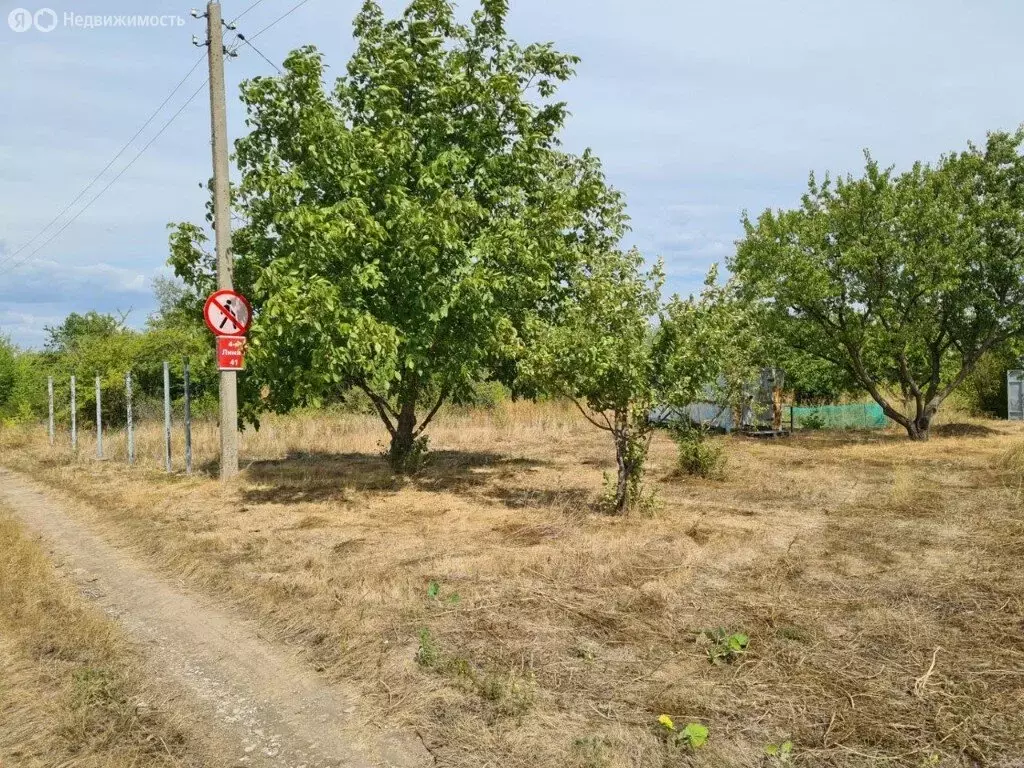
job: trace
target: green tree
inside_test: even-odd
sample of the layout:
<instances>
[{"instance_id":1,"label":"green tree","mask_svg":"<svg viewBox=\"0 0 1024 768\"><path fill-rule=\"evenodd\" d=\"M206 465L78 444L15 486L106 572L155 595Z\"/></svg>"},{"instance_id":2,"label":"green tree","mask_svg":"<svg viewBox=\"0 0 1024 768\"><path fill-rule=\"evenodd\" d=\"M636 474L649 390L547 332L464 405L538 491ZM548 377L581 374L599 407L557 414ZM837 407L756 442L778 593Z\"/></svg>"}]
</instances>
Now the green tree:
<instances>
[{"instance_id":1,"label":"green tree","mask_svg":"<svg viewBox=\"0 0 1024 768\"><path fill-rule=\"evenodd\" d=\"M711 301L674 299L663 312L659 301L664 278L660 261L646 272L643 257L636 251L607 250L596 253L579 266L578 273L569 280L570 294L558 317L536 322L528 349L523 351L522 373L528 385L570 399L591 424L610 433L615 447L617 474L610 506L621 515L642 500L644 467L654 426L650 416L657 405L681 406L693 401L713 370L721 340L715 329ZM661 313L658 331L650 324Z\"/></svg>"},{"instance_id":2,"label":"green tree","mask_svg":"<svg viewBox=\"0 0 1024 768\"><path fill-rule=\"evenodd\" d=\"M10 406L13 399L19 375L17 356L18 352L8 338L0 336L0 413L4 413Z\"/></svg>"},{"instance_id":3,"label":"green tree","mask_svg":"<svg viewBox=\"0 0 1024 768\"><path fill-rule=\"evenodd\" d=\"M582 253L618 241L625 223L619 196L608 188L593 155L573 156L558 150L568 108L554 97L559 84L571 78L577 59L546 44L519 45L506 34L507 0L484 0L467 25L458 22L449 0L413 0L401 17L388 21L376 2L365 2L355 22L356 49L345 74L328 90L321 55L311 46L291 53L280 77L253 79L241 88L251 133L235 144L241 179L235 198L236 213L246 224L235 234L236 282L253 300L256 316L251 335L248 405L284 410L358 387L369 397L388 432L392 465L401 470L425 442L425 431L444 401L467 397L474 381L515 375L508 363L530 315L555 310L567 275ZM172 233L172 265L191 286L211 285L212 264L202 251L202 230L185 224ZM262 387L267 398L257 401L253 393Z\"/></svg>"},{"instance_id":4,"label":"green tree","mask_svg":"<svg viewBox=\"0 0 1024 768\"><path fill-rule=\"evenodd\" d=\"M912 440L927 440L933 418L946 398L964 382L983 355L1024 332L1024 160L1019 153L1024 134L991 133L985 146L943 156L935 166L920 163L901 175L881 168L869 158L864 176L819 184L812 178L800 209L765 213L756 221L745 220L746 234L731 265L749 293L765 300L790 344L843 368L880 404L888 417L903 426ZM901 398L911 404L907 414L892 404Z\"/></svg>"},{"instance_id":5,"label":"green tree","mask_svg":"<svg viewBox=\"0 0 1024 768\"><path fill-rule=\"evenodd\" d=\"M85 314L72 313L58 326L48 326L44 329L47 334L45 349L52 354L70 353L87 339L111 338L125 331L125 317L117 318L112 315L90 311Z\"/></svg>"},{"instance_id":6,"label":"green tree","mask_svg":"<svg viewBox=\"0 0 1024 768\"><path fill-rule=\"evenodd\" d=\"M43 382L34 387L45 395L45 375L52 375L60 393L57 404L59 419L67 418L66 388L72 374L78 378L77 405L81 424L91 423L95 413L94 377L100 376L102 390L104 422L113 425L123 423L126 413L125 375L130 371L133 377L133 393L136 404L159 403L163 397L163 362L171 363L173 396L180 396L184 360L190 360L193 398L197 401L216 392L217 379L210 335L197 325L191 314L181 311L175 297L180 300L181 294L164 285L158 293L162 308L150 318L144 331L127 328L124 318L93 312L82 315L73 312L58 326L48 329L49 337L45 351L40 354L36 367Z\"/></svg>"}]
</instances>

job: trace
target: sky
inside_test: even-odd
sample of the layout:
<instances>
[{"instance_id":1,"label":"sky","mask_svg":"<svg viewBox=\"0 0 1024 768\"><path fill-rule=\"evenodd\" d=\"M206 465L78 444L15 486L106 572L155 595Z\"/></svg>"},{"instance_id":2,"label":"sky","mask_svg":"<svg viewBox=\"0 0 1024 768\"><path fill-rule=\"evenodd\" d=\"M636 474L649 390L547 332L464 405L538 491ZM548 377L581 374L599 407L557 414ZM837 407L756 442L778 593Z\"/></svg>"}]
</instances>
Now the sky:
<instances>
[{"instance_id":1,"label":"sky","mask_svg":"<svg viewBox=\"0 0 1024 768\"><path fill-rule=\"evenodd\" d=\"M626 195L633 226L626 243L665 261L669 293L697 291L710 265L727 259L741 233L741 214L797 204L809 171L847 173L862 169L865 148L884 164L902 167L983 140L987 130L1014 129L1024 120L1023 2L1006 0L510 0L509 32L521 42L549 41L583 58L575 79L560 92L573 113L563 137L569 152L592 148L603 161L611 183ZM205 29L178 0L48 0L57 22L55 29L15 31L8 22L15 9L40 10L38 0L0 0L0 333L29 348L43 344L45 326L58 324L71 311L127 312L128 322L139 327L154 308L152 280L167 273L167 222L202 219L210 168L208 99L203 89L204 63L161 114L71 211L22 250L100 172L204 52L190 42ZM310 0L255 41L261 51L275 63L299 45L316 44L337 73L352 52L351 22L361 0ZM228 65L229 133L234 140L245 127L236 94L241 80L274 71L258 54L244 47ZM138 15L179 16L184 23L148 27L68 25L66 16ZM250 37L291 9L298 0L262 0L238 23ZM51 242L45 242L115 177L198 88L198 95L130 168ZM224 17L234 18L254 0L224 0ZM400 13L402 0L384 0L387 12Z\"/></svg>"}]
</instances>

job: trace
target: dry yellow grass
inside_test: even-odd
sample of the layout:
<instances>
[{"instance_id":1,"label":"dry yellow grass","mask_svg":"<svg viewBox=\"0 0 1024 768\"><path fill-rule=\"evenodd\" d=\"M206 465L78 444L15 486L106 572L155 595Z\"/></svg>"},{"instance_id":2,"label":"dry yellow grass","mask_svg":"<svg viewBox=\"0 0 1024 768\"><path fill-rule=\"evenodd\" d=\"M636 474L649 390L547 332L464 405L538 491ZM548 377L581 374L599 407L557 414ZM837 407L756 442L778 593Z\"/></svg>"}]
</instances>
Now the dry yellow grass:
<instances>
[{"instance_id":1,"label":"dry yellow grass","mask_svg":"<svg viewBox=\"0 0 1024 768\"><path fill-rule=\"evenodd\" d=\"M81 511L109 535L141 551L160 566L249 610L329 676L353 680L366 693L378 726L405 724L417 729L441 766L514 768L769 765L764 746L792 739L794 763L805 765L1008 765L1024 756L1024 519L1021 515L1024 431L1015 425L975 422L969 428L943 427L928 444L911 444L895 433L813 434L775 443L724 438L730 463L723 481L681 480L673 476L674 446L661 436L654 442L649 479L660 500L653 518L613 519L592 512L614 458L607 437L556 405L508 404L490 412L446 413L431 430L432 462L413 480L394 479L379 456L381 430L375 420L338 414L275 418L243 438L243 478L228 490L207 474L167 477L160 472L160 430L146 427L140 435L141 466L125 468L121 440L107 439L112 460L100 463L48 448L38 431L0 436L0 460L92 503ZM701 629L718 627L751 635L749 651L731 664L711 665ZM666 744L655 722L660 714L710 727L709 744L693 753ZM197 466L212 467L216 442L212 425L197 428Z\"/></svg>"},{"instance_id":2,"label":"dry yellow grass","mask_svg":"<svg viewBox=\"0 0 1024 768\"><path fill-rule=\"evenodd\" d=\"M176 767L208 765L177 719L159 707L161 698L150 689L132 651L113 624L84 603L71 584L56 576L49 561L4 509L0 508L0 766L100 768L131 768L137 766Z\"/></svg>"}]
</instances>

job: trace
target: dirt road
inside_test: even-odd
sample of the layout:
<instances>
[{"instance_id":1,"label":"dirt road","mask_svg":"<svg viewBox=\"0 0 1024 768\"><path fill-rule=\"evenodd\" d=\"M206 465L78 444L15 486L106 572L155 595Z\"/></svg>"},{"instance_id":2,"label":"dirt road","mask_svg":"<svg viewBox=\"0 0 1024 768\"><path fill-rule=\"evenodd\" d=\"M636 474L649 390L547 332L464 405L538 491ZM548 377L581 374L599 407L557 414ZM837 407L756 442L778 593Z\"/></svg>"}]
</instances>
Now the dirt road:
<instances>
[{"instance_id":1,"label":"dirt road","mask_svg":"<svg viewBox=\"0 0 1024 768\"><path fill-rule=\"evenodd\" d=\"M357 696L336 685L328 685L285 650L260 638L254 623L238 618L155 574L69 516L58 500L21 476L0 468L0 496L32 531L42 536L57 563L71 573L83 592L119 621L138 644L156 680L182 692L183 707L196 713L211 737L226 746L225 764L274 768L419 768L433 763L417 739L366 724L359 714Z\"/></svg>"}]
</instances>

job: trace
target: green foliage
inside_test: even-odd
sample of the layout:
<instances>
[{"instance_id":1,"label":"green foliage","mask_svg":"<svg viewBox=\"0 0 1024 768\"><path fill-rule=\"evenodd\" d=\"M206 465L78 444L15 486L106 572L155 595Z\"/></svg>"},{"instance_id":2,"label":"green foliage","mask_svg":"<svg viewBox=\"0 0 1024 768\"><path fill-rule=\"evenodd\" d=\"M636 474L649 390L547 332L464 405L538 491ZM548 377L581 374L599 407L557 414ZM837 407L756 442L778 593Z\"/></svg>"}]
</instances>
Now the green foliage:
<instances>
[{"instance_id":1,"label":"green foliage","mask_svg":"<svg viewBox=\"0 0 1024 768\"><path fill-rule=\"evenodd\" d=\"M611 507L618 515L645 504L642 488L644 466L653 428L649 415L656 405L683 405L693 400L715 368L717 351L725 337L719 333L717 297L710 287L700 299L675 299L664 309L660 306L660 291L664 278L660 261L646 271L643 257L636 251L611 250L592 253L568 281L569 299L556 319L538 322L532 329L533 344L524 354L523 373L528 385L545 392L570 398L593 425L610 433L615 445L618 468ZM651 317L661 314L657 333L651 327Z\"/></svg>"},{"instance_id":2,"label":"green foliage","mask_svg":"<svg viewBox=\"0 0 1024 768\"><path fill-rule=\"evenodd\" d=\"M743 633L729 633L721 627L713 630L704 630L703 635L712 642L708 650L709 659L713 664L732 663L745 653L749 644L749 636Z\"/></svg>"},{"instance_id":3,"label":"green foliage","mask_svg":"<svg viewBox=\"0 0 1024 768\"><path fill-rule=\"evenodd\" d=\"M615 444L618 469L611 505L613 511L622 514L641 501L643 469L651 435L648 415L659 398L653 378L653 338L649 319L659 311L663 273L660 263L645 272L643 257L637 252L609 251L593 253L569 280L570 297L556 319L537 322L531 330L532 344L524 353L523 376L542 391L571 398L587 419L594 425L610 433Z\"/></svg>"},{"instance_id":4,"label":"green foliage","mask_svg":"<svg viewBox=\"0 0 1024 768\"><path fill-rule=\"evenodd\" d=\"M179 324L185 319L155 315L146 331L137 331L126 327L123 321L108 315L89 314L84 316L71 314L60 327L49 329L50 339L42 356L42 366L47 374L54 376L57 391L58 417L64 422L69 416L68 389L71 375L77 376L79 419L82 424L93 423L95 411L95 376L101 377L104 422L112 425L123 424L126 415L125 376L130 370L133 378L133 395L137 414L143 416L151 403L155 415L163 396L163 361L171 362L173 399L181 398L184 361L188 359L190 363L193 396L198 405L217 393L217 379L212 342L207 332L196 324Z\"/></svg>"},{"instance_id":5,"label":"green foliage","mask_svg":"<svg viewBox=\"0 0 1024 768\"><path fill-rule=\"evenodd\" d=\"M144 419L149 411L156 415L162 412L163 382L163 360L172 363L173 396L180 399L183 361L190 359L194 413L198 417L217 394L217 376L210 338L197 314L184 310L174 301L161 298L161 310L151 318L145 331L137 331L126 327L124 319L94 312L69 315L60 325L48 328L44 352L21 351L0 337L0 420L5 421L45 418L47 413L47 376L54 378L56 416L59 424L70 419L70 377L76 375L79 424L91 424L95 417L95 377L99 375L103 394L104 423L115 425L123 423L126 414L125 373L132 371L135 414ZM182 297L182 291L175 294L165 285L164 296Z\"/></svg>"},{"instance_id":6,"label":"green foliage","mask_svg":"<svg viewBox=\"0 0 1024 768\"><path fill-rule=\"evenodd\" d=\"M124 331L124 318L116 318L111 315L91 311L83 315L71 313L61 325L55 327L47 326L45 330L47 334L46 350L54 354L65 354L76 349L89 340L111 339Z\"/></svg>"},{"instance_id":7,"label":"green foliage","mask_svg":"<svg viewBox=\"0 0 1024 768\"><path fill-rule=\"evenodd\" d=\"M684 746L692 750L699 749L705 745L709 737L709 731L707 727L699 723L688 723L683 729L677 729L671 718L667 715L661 715L658 720L662 733L667 739L668 743L674 746Z\"/></svg>"},{"instance_id":8,"label":"green foliage","mask_svg":"<svg viewBox=\"0 0 1024 768\"><path fill-rule=\"evenodd\" d=\"M982 356L975 368L967 378L960 392L963 404L973 415L1001 418L1007 418L1008 397L1006 379L1007 372L1011 370L1019 370L1022 366L1019 350L1012 345L989 352Z\"/></svg>"},{"instance_id":9,"label":"green foliage","mask_svg":"<svg viewBox=\"0 0 1024 768\"><path fill-rule=\"evenodd\" d=\"M391 437L393 462L400 471L442 402L467 400L475 383L497 375L511 382L515 367L509 364L530 316L557 311L564 279L585 252L618 240L625 222L618 194L607 188L598 162L589 152L578 158L558 150L568 107L554 97L558 86L572 77L576 58L556 51L550 44L518 45L506 33L507 2L484 1L467 24L460 23L449 0L413 0L399 18L387 20L377 2L366 1L355 21L356 48L345 73L328 89L321 53L309 46L287 56L282 76L255 78L241 87L250 133L235 144L241 181L235 196L236 213L246 223L235 233L236 285L253 300L256 316L252 330L245 413L252 417L260 406L281 410L320 402L354 385L367 394ZM182 224L171 233L171 265L195 292L209 289L214 268L201 229Z\"/></svg>"},{"instance_id":10,"label":"green foliage","mask_svg":"<svg viewBox=\"0 0 1024 768\"><path fill-rule=\"evenodd\" d=\"M709 440L707 434L702 430L694 428L688 428L675 431L673 435L677 445L677 468L683 474L707 479L720 478L724 475L726 457L722 445Z\"/></svg>"},{"instance_id":11,"label":"green foliage","mask_svg":"<svg viewBox=\"0 0 1024 768\"><path fill-rule=\"evenodd\" d=\"M1024 133L991 133L985 146L943 156L935 166L919 163L901 175L868 159L864 177L818 183L812 176L800 209L764 213L757 221L745 220L746 235L731 265L748 297L760 299L776 332L790 345L841 367L881 405L889 418L904 426L912 439L926 439L936 412L949 395L961 386L984 355L1024 332L1024 159L1020 151ZM906 416L890 402L905 399L913 402L913 414Z\"/></svg>"},{"instance_id":12,"label":"green foliage","mask_svg":"<svg viewBox=\"0 0 1024 768\"><path fill-rule=\"evenodd\" d=\"M812 411L801 418L800 423L801 428L814 431L818 431L824 429L826 425L826 421L819 411Z\"/></svg>"},{"instance_id":13,"label":"green foliage","mask_svg":"<svg viewBox=\"0 0 1024 768\"><path fill-rule=\"evenodd\" d=\"M45 375L42 371L39 354L20 350L4 337L0 337L0 423L24 421L45 414L47 403Z\"/></svg>"},{"instance_id":14,"label":"green foliage","mask_svg":"<svg viewBox=\"0 0 1024 768\"><path fill-rule=\"evenodd\" d=\"M506 385L497 381L475 382L467 399L461 405L468 405L478 408L494 408L508 401L511 396L510 390Z\"/></svg>"},{"instance_id":15,"label":"green foliage","mask_svg":"<svg viewBox=\"0 0 1024 768\"><path fill-rule=\"evenodd\" d=\"M768 744L765 748L765 754L772 765L786 765L791 763L792 759L793 745L792 741L787 740L779 744Z\"/></svg>"},{"instance_id":16,"label":"green foliage","mask_svg":"<svg viewBox=\"0 0 1024 768\"><path fill-rule=\"evenodd\" d=\"M434 601L442 601L442 591L440 582L436 581L431 581L428 586L427 593L428 598ZM453 592L443 598L448 604L456 604L460 602L461 598L459 594Z\"/></svg>"},{"instance_id":17,"label":"green foliage","mask_svg":"<svg viewBox=\"0 0 1024 768\"><path fill-rule=\"evenodd\" d=\"M438 643L428 628L422 628L419 633L419 644L416 657L417 662L422 666L432 668L438 666L442 659L442 653Z\"/></svg>"}]
</instances>

